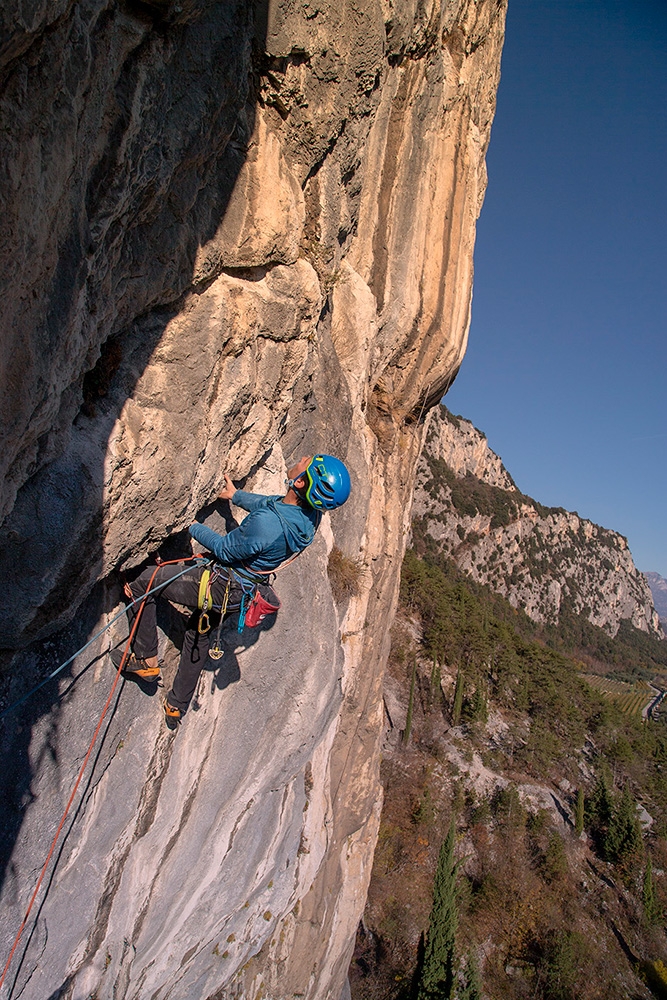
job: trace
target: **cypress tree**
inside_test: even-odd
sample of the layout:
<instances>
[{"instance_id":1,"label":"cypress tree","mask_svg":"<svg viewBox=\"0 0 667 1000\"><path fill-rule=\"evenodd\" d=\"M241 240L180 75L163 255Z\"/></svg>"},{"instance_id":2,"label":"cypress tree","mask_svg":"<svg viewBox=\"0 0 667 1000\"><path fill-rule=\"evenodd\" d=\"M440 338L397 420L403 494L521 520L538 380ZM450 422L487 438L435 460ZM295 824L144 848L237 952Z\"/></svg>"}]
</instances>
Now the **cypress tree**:
<instances>
[{"instance_id":1,"label":"cypress tree","mask_svg":"<svg viewBox=\"0 0 667 1000\"><path fill-rule=\"evenodd\" d=\"M583 789L580 786L577 791L577 795L575 811L575 833L578 837L582 834L584 827L584 810L585 802Z\"/></svg>"},{"instance_id":2,"label":"cypress tree","mask_svg":"<svg viewBox=\"0 0 667 1000\"><path fill-rule=\"evenodd\" d=\"M463 673L460 667L459 668L457 674L455 690L452 711L452 725L457 727L460 721L463 701Z\"/></svg>"},{"instance_id":3,"label":"cypress tree","mask_svg":"<svg viewBox=\"0 0 667 1000\"><path fill-rule=\"evenodd\" d=\"M434 884L433 902L429 920L424 959L418 987L417 1000L452 1000L455 993L455 939L458 922L456 898L456 879L458 866L454 859L455 833L455 824L453 818L440 851Z\"/></svg>"},{"instance_id":4,"label":"cypress tree","mask_svg":"<svg viewBox=\"0 0 667 1000\"><path fill-rule=\"evenodd\" d=\"M641 852L642 848L642 838L636 808L636 804L627 785L623 789L618 806L614 811L607 831L603 841L603 850L605 859L615 863L629 858Z\"/></svg>"},{"instance_id":5,"label":"cypress tree","mask_svg":"<svg viewBox=\"0 0 667 1000\"><path fill-rule=\"evenodd\" d=\"M436 654L433 655L433 665L431 673L431 697L435 699L438 703L440 693L441 667Z\"/></svg>"},{"instance_id":6,"label":"cypress tree","mask_svg":"<svg viewBox=\"0 0 667 1000\"><path fill-rule=\"evenodd\" d=\"M614 812L614 807L612 794L609 785L606 773L602 772L598 777L591 799L591 810L594 820L599 827L606 827L610 823Z\"/></svg>"},{"instance_id":7,"label":"cypress tree","mask_svg":"<svg viewBox=\"0 0 667 1000\"><path fill-rule=\"evenodd\" d=\"M661 916L655 893L655 886L652 873L652 864L650 856L648 856L645 871L643 883L642 898L646 921L650 924L654 924L660 921Z\"/></svg>"},{"instance_id":8,"label":"cypress tree","mask_svg":"<svg viewBox=\"0 0 667 1000\"><path fill-rule=\"evenodd\" d=\"M590 824L597 848L600 854L605 858L607 853L607 840L610 826L615 812L613 799L607 778L606 772L602 771L598 777L592 796L587 803Z\"/></svg>"},{"instance_id":9,"label":"cypress tree","mask_svg":"<svg viewBox=\"0 0 667 1000\"><path fill-rule=\"evenodd\" d=\"M474 952L470 952L467 961L464 987L460 992L460 1000L482 1000L482 985L478 962Z\"/></svg>"},{"instance_id":10,"label":"cypress tree","mask_svg":"<svg viewBox=\"0 0 667 1000\"><path fill-rule=\"evenodd\" d=\"M406 719L406 724L403 736L403 742L408 743L410 737L412 725L414 702L414 695L416 680L416 675L417 663L416 658L413 663L413 667L410 687L408 707Z\"/></svg>"}]
</instances>

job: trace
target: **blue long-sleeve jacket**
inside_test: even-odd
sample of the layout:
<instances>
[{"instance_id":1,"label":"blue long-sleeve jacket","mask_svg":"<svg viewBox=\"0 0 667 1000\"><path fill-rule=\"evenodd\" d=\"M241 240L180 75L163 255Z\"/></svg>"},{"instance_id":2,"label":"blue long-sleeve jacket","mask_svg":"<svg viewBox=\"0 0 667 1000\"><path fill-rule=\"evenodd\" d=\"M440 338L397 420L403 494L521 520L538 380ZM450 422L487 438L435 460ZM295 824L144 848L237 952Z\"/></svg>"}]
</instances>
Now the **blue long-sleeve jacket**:
<instances>
[{"instance_id":1,"label":"blue long-sleeve jacket","mask_svg":"<svg viewBox=\"0 0 667 1000\"><path fill-rule=\"evenodd\" d=\"M191 535L212 553L220 564L239 567L244 566L250 570L271 571L293 554L302 550L312 542L321 516L317 511L297 505L283 504L281 496L265 496L237 490L231 500L234 504L248 511L248 515L237 528L223 536L202 524L194 523L189 530Z\"/></svg>"}]
</instances>

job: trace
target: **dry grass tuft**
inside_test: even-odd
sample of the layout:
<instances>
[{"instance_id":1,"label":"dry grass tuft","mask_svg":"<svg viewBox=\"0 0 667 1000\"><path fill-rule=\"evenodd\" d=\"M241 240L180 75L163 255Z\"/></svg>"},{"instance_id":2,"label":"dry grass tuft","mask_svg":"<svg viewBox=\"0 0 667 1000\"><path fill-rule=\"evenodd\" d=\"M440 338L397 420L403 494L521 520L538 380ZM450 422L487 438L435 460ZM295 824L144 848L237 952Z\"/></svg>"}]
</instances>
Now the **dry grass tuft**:
<instances>
[{"instance_id":1,"label":"dry grass tuft","mask_svg":"<svg viewBox=\"0 0 667 1000\"><path fill-rule=\"evenodd\" d=\"M345 555L338 547L334 546L331 551L328 562L328 574L334 599L337 604L359 594L362 570L360 562Z\"/></svg>"}]
</instances>

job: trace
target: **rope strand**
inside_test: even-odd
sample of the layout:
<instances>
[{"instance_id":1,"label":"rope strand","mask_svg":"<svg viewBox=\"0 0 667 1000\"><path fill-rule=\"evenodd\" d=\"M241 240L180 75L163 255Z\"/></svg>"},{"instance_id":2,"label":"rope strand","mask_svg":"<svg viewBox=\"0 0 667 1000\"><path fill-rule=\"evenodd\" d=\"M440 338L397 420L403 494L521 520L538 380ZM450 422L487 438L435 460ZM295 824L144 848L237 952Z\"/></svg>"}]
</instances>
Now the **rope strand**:
<instances>
[{"instance_id":1,"label":"rope strand","mask_svg":"<svg viewBox=\"0 0 667 1000\"><path fill-rule=\"evenodd\" d=\"M48 867L81 781L116 688L130 651L147 597L162 588L159 586L151 590L154 578L162 566L181 563L199 557L189 557L188 559L170 560L159 564L154 570L145 593L132 604L141 603L138 610L110 691L102 711L74 785L41 871L39 877L0 978L0 989L3 985L13 957L19 943ZM181 576L192 567L188 568L176 576ZM97 635L105 631L111 623ZM173 577L169 582L178 577Z\"/></svg>"},{"instance_id":2,"label":"rope strand","mask_svg":"<svg viewBox=\"0 0 667 1000\"><path fill-rule=\"evenodd\" d=\"M157 592L189 571L192 567L188 567L180 573L137 598L123 608L99 631L83 646L27 693L0 713L0 721L17 708L23 704L78 657L83 652L99 638L121 617L131 608L143 602L150 595ZM160 566L187 561L197 560L202 565L210 565L211 559L203 560L201 556L192 556L185 559L159 563Z\"/></svg>"}]
</instances>

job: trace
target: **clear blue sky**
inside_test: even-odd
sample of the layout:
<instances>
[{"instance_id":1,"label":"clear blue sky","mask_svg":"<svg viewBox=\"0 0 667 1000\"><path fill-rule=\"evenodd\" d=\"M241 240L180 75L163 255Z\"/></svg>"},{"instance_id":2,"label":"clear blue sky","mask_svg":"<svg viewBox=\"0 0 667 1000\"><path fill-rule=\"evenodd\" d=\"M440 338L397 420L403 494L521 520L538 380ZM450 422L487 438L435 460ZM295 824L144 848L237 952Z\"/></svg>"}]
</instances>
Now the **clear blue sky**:
<instances>
[{"instance_id":1,"label":"clear blue sky","mask_svg":"<svg viewBox=\"0 0 667 1000\"><path fill-rule=\"evenodd\" d=\"M472 320L468 352L445 404L483 430L521 489L546 505L562 506L627 536L637 567L667 575L667 4L658 0L510 0L497 110L488 157L489 186L478 228Z\"/></svg>"}]
</instances>

